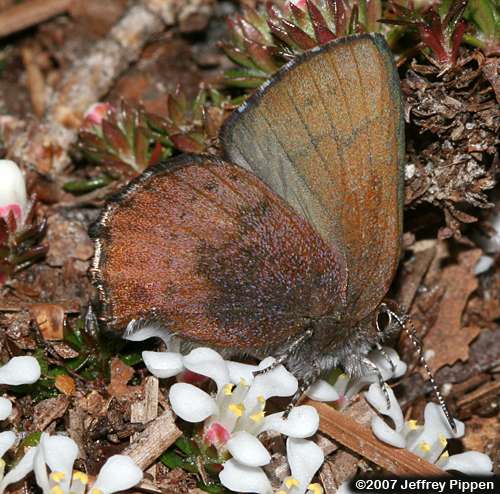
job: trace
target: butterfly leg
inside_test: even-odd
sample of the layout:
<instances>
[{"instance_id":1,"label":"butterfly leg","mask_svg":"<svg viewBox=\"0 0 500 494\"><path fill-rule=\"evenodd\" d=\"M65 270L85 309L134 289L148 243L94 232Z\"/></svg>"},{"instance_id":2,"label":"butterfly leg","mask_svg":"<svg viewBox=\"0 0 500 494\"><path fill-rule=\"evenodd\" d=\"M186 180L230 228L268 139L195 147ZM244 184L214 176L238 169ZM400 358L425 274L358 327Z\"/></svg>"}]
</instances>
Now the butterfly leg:
<instances>
[{"instance_id":1,"label":"butterfly leg","mask_svg":"<svg viewBox=\"0 0 500 494\"><path fill-rule=\"evenodd\" d=\"M311 385L315 383L320 377L322 372L319 366L313 363L311 371L306 374L306 376L299 381L299 386L291 401L288 405L284 413L283 418L286 419L291 411L297 404L308 389Z\"/></svg>"},{"instance_id":2,"label":"butterfly leg","mask_svg":"<svg viewBox=\"0 0 500 494\"><path fill-rule=\"evenodd\" d=\"M390 409L391 405L389 395L386 386L387 386L379 369L372 361L367 358L364 358L363 361L366 365L372 369L374 374L376 374L378 381L380 387L384 395L386 401L387 409Z\"/></svg>"},{"instance_id":3,"label":"butterfly leg","mask_svg":"<svg viewBox=\"0 0 500 494\"><path fill-rule=\"evenodd\" d=\"M254 372L255 377L259 375L266 374L280 365L284 364L290 357L293 354L307 341L313 336L313 330L311 326L298 337L289 344L284 352L275 358L275 360L272 364L265 368Z\"/></svg>"}]
</instances>

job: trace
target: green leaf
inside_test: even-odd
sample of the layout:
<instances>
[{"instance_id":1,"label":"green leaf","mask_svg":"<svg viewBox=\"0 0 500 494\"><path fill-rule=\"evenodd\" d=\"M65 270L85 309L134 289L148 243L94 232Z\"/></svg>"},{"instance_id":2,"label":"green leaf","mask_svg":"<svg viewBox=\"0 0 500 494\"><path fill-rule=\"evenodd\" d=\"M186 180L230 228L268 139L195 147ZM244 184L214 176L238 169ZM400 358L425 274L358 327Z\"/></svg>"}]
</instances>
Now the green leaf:
<instances>
[{"instance_id":1,"label":"green leaf","mask_svg":"<svg viewBox=\"0 0 500 494\"><path fill-rule=\"evenodd\" d=\"M141 353L137 352L126 354L120 355L120 357L121 361L127 365L132 366L133 366L143 361Z\"/></svg>"},{"instance_id":2,"label":"green leaf","mask_svg":"<svg viewBox=\"0 0 500 494\"><path fill-rule=\"evenodd\" d=\"M73 194L84 194L106 186L110 184L114 180L107 175L102 175L97 177L85 180L75 180L66 182L63 186L63 190L64 190Z\"/></svg>"}]
</instances>

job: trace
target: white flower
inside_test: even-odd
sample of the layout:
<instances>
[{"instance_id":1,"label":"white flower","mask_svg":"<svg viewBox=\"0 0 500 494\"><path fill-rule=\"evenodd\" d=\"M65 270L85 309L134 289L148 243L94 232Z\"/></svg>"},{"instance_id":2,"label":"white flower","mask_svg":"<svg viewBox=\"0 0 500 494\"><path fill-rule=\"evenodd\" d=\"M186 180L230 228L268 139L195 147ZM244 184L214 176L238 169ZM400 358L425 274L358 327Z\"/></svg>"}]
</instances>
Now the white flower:
<instances>
[{"instance_id":1,"label":"white flower","mask_svg":"<svg viewBox=\"0 0 500 494\"><path fill-rule=\"evenodd\" d=\"M221 482L228 488L241 492L272 492L268 479L260 468L271 461L271 456L258 438L261 433L272 430L299 440L312 435L317 431L319 424L319 417L316 410L309 406L299 406L292 409L287 418L283 418L284 411L265 416L265 406L268 399L277 396L291 396L297 391L298 385L297 379L281 365L265 373L254 376L255 371L267 368L275 361L271 358L265 359L257 366L227 362L214 350L207 348L196 348L182 359L183 367L196 374L206 376L215 381L217 388L216 395L212 396L194 385L186 383L176 383L171 387L169 396L173 411L184 420L191 422L203 422L203 438L205 442L214 446L223 454L227 451L233 458L226 462L220 476ZM303 464L307 463L306 459L302 458ZM167 356L170 362L173 357Z\"/></svg>"},{"instance_id":2,"label":"white flower","mask_svg":"<svg viewBox=\"0 0 500 494\"><path fill-rule=\"evenodd\" d=\"M0 367L0 384L14 385L31 384L37 381L40 377L41 371L39 363L34 357L28 356L20 356L11 358L4 366Z\"/></svg>"},{"instance_id":3,"label":"white flower","mask_svg":"<svg viewBox=\"0 0 500 494\"><path fill-rule=\"evenodd\" d=\"M73 465L78 455L78 447L73 440L65 436L51 436L46 433L42 433L39 445L29 449L25 455L15 467L8 473L0 484L0 493L3 493L7 486L22 479L32 471L34 471L37 484L42 488L43 494L85 494L89 481L88 476L82 472L73 470ZM91 494L109 494L128 489L140 482L143 476L141 469L134 463L130 457L122 455L116 455L109 458L103 466L90 490Z\"/></svg>"},{"instance_id":4,"label":"white flower","mask_svg":"<svg viewBox=\"0 0 500 494\"><path fill-rule=\"evenodd\" d=\"M310 484L312 479L324 461L324 456L320 447L312 441L288 437L287 442L287 457L291 472L291 475L284 480L277 494L322 494L324 489L318 484ZM222 484L229 489L238 492L264 494L272 494L273 490L268 478L260 468L245 465L233 458L224 463L223 470L219 475Z\"/></svg>"},{"instance_id":5,"label":"white flower","mask_svg":"<svg viewBox=\"0 0 500 494\"><path fill-rule=\"evenodd\" d=\"M351 379L344 373L337 374L333 385L326 381L320 380L310 387L306 394L312 399L318 401L334 402L339 409L343 409L356 394L364 387L371 383L378 382L378 375L374 372L370 372L360 378L356 379ZM384 381L399 377L405 374L407 367L405 363L400 360L399 356L395 350L389 347L382 347L382 351L375 349L367 357L377 366Z\"/></svg>"},{"instance_id":6,"label":"white flower","mask_svg":"<svg viewBox=\"0 0 500 494\"><path fill-rule=\"evenodd\" d=\"M324 460L324 454L320 447L314 442L303 439L298 439L289 437L287 441L287 457L291 472L291 476L285 479L279 491L288 494L302 494L306 493L319 494L324 491L319 484L311 484L312 479L321 466Z\"/></svg>"},{"instance_id":7,"label":"white flower","mask_svg":"<svg viewBox=\"0 0 500 494\"><path fill-rule=\"evenodd\" d=\"M0 480L2 480L4 475L5 463L3 459L4 454L13 446L16 440L16 436L14 432L10 431L5 431L0 433Z\"/></svg>"},{"instance_id":8,"label":"white flower","mask_svg":"<svg viewBox=\"0 0 500 494\"><path fill-rule=\"evenodd\" d=\"M0 217L7 220L11 211L16 219L17 226L17 230L23 226L29 207L24 176L17 164L9 160L0 160Z\"/></svg>"},{"instance_id":9,"label":"white flower","mask_svg":"<svg viewBox=\"0 0 500 494\"><path fill-rule=\"evenodd\" d=\"M2 397L0 397L0 420L4 420L11 414L12 410L12 404L10 400L6 398Z\"/></svg>"},{"instance_id":10,"label":"white flower","mask_svg":"<svg viewBox=\"0 0 500 494\"><path fill-rule=\"evenodd\" d=\"M449 456L445 450L448 438L458 438L464 436L464 425L461 421L454 419L457 431L453 432L443 411L440 406L434 403L427 403L424 412L424 425L419 426L415 420L404 421L402 411L391 388L387 388L391 405L388 409L385 396L379 385L375 383L370 386L366 396L367 401L381 414L391 418L394 427L390 426L378 416L372 419L372 431L377 438L393 446L407 449L418 456L447 470L457 470L468 474L485 475L491 473L492 464L490 459L485 454L477 452L470 452L459 455Z\"/></svg>"}]
</instances>

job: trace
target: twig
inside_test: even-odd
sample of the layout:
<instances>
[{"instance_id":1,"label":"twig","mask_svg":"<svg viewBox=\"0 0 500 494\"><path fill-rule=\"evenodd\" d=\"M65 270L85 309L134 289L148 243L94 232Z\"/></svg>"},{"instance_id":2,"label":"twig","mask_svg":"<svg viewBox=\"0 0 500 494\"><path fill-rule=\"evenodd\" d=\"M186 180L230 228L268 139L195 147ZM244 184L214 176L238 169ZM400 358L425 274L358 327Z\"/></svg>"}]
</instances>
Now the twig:
<instances>
[{"instance_id":1,"label":"twig","mask_svg":"<svg viewBox=\"0 0 500 494\"><path fill-rule=\"evenodd\" d=\"M448 475L445 471L404 449L397 449L381 442L374 436L370 430L360 425L346 414L340 412L325 404L309 400L305 403L316 408L320 416L320 430L342 445L364 457L391 473L402 476L412 476L427 477Z\"/></svg>"},{"instance_id":2,"label":"twig","mask_svg":"<svg viewBox=\"0 0 500 494\"><path fill-rule=\"evenodd\" d=\"M159 381L157 377L151 376L146 378L144 385L144 399L131 405L131 423L139 423L146 424L157 418L158 414ZM156 479L156 465L152 465L147 472L151 475L152 479ZM136 434L130 438L132 444L141 434Z\"/></svg>"},{"instance_id":3,"label":"twig","mask_svg":"<svg viewBox=\"0 0 500 494\"><path fill-rule=\"evenodd\" d=\"M134 442L123 451L123 454L129 455L140 468L144 470L148 468L161 454L179 438L182 434L175 424L174 416L170 410L166 410L165 412L149 424L144 431L140 433Z\"/></svg>"},{"instance_id":4,"label":"twig","mask_svg":"<svg viewBox=\"0 0 500 494\"><path fill-rule=\"evenodd\" d=\"M9 8L0 13L0 37L6 36L49 19L55 16L66 12L71 4L73 0L29 0Z\"/></svg>"},{"instance_id":5,"label":"twig","mask_svg":"<svg viewBox=\"0 0 500 494\"><path fill-rule=\"evenodd\" d=\"M24 46L21 50L21 54L24 66L25 66L30 97L34 113L37 117L41 117L43 115L45 107L45 81L41 70L39 66L35 61L33 50L30 46Z\"/></svg>"},{"instance_id":6,"label":"twig","mask_svg":"<svg viewBox=\"0 0 500 494\"><path fill-rule=\"evenodd\" d=\"M35 165L39 172L60 171L70 163L68 152L71 145L76 141L78 130L82 122L84 113L90 105L97 101L108 92L113 82L130 64L138 59L145 44L155 35L162 31L165 26L172 25L181 11L194 0L179 2L175 0L142 0L132 5L104 38L96 43L85 57L68 70L49 103L42 122L35 122L24 129L4 135L4 142L10 158L28 165Z\"/></svg>"}]
</instances>

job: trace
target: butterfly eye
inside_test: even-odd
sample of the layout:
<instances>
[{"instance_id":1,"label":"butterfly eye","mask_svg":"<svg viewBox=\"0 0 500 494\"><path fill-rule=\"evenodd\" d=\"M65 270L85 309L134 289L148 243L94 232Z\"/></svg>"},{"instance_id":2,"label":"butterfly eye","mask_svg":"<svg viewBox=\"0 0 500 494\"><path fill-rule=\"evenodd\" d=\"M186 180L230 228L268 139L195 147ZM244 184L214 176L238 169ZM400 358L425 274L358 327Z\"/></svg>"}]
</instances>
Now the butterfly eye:
<instances>
[{"instance_id":1,"label":"butterfly eye","mask_svg":"<svg viewBox=\"0 0 500 494\"><path fill-rule=\"evenodd\" d=\"M384 333L391 324L392 322L391 310L390 312L385 304L382 304L379 309L375 322L378 333Z\"/></svg>"}]
</instances>

